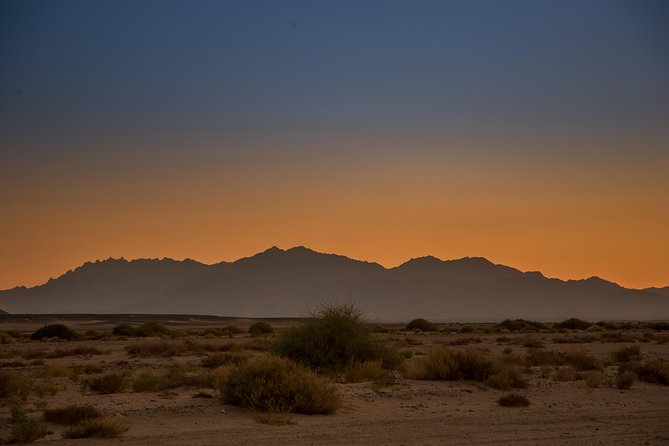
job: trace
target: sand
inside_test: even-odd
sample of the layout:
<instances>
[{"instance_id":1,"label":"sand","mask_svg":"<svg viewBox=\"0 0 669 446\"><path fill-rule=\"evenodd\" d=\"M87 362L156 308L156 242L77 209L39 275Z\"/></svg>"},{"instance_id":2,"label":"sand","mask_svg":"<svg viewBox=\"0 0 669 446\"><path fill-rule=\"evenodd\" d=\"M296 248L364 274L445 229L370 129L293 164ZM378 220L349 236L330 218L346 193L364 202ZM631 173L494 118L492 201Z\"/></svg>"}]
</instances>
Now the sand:
<instances>
[{"instance_id":1,"label":"sand","mask_svg":"<svg viewBox=\"0 0 669 446\"><path fill-rule=\"evenodd\" d=\"M52 378L67 388L51 396L31 395L24 406L34 415L39 415L43 407L54 408L72 404L91 404L129 428L123 436L113 439L64 440L61 435L65 427L49 423L50 434L38 442L55 445L245 445L286 444L309 445L351 445L386 444L390 445L485 444L669 444L669 386L636 381L630 390L619 390L611 385L617 369L612 365L604 369L604 381L599 388L589 388L584 381L560 382L544 376L537 367L531 371L529 388L517 390L531 401L531 406L524 408L508 408L497 405L497 399L508 392L489 388L479 383L410 380L395 372L392 382L381 385L370 382L336 384L343 396L343 407L334 415L291 415L291 424L276 426L258 423L250 411L223 404L214 390L183 387L168 391L103 395L82 391L81 386L69 378ZM125 345L144 340L109 338L108 340L9 344L0 346L3 353L38 348L46 351L89 344L105 351L103 355L45 358L45 363L72 366L96 365L105 370L126 370L132 373L142 369L166 369L171 362L199 364L201 357L194 354L169 358L128 356ZM528 350L520 344L528 334L504 334L509 340L498 342L499 333L405 333L397 326L390 326L391 332L380 335L414 353L414 360L438 345L468 338L482 341L452 348L478 348L497 354L509 346L519 354ZM531 335L544 341L545 349L560 350L582 348L604 360L609 351L632 342L593 342L573 344L555 343L551 339L568 335L549 333ZM645 358L669 358L669 343L638 342ZM111 328L110 322L81 321L69 325L79 330L92 329L107 333ZM6 370L35 371L41 367L19 357L2 359L1 363L24 362L24 367L2 367ZM9 436L9 411L5 403L0 410L0 437ZM231 338L196 339L205 342L226 342L245 343L252 340L243 332ZM0 329L18 329L28 332L43 324L7 324ZM211 325L195 321L178 329L201 329ZM643 341L643 333L631 331L627 335ZM264 355L263 351L254 351L253 355Z\"/></svg>"}]
</instances>

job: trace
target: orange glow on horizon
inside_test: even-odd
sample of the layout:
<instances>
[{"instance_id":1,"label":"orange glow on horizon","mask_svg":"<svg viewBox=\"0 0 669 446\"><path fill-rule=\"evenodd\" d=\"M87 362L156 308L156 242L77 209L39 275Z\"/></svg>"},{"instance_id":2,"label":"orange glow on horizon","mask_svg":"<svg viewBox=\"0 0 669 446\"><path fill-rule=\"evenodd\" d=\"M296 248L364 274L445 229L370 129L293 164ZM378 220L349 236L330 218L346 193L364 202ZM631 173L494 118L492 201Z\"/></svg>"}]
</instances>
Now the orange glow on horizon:
<instances>
[{"instance_id":1,"label":"orange glow on horizon","mask_svg":"<svg viewBox=\"0 0 669 446\"><path fill-rule=\"evenodd\" d=\"M242 163L187 166L179 163L129 169L114 169L102 163L66 177L59 170L42 172L28 183L19 177L2 180L13 194L0 223L1 233L0 289L39 284L87 261L112 257L194 259L208 264L252 255L274 245L284 248L301 245L319 251L372 261L391 267L417 256L432 255L444 259L478 256L522 270L542 271L546 276L567 279L586 278L595 275L632 288L669 285L666 256L669 251L669 207L658 205L666 200L669 181L663 174L621 163L574 166L556 163L549 169L538 169L533 163L490 159L386 158L355 161L332 160L304 162L282 161L250 166Z\"/></svg>"}]
</instances>

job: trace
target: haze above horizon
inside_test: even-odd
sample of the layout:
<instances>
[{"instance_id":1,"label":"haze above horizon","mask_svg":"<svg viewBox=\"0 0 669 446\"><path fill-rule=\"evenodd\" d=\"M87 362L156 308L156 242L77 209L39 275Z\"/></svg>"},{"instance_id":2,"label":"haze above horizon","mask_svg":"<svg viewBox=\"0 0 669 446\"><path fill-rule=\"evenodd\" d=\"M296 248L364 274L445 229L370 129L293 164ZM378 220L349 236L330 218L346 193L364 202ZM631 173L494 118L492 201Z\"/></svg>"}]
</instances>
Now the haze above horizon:
<instances>
[{"instance_id":1,"label":"haze above horizon","mask_svg":"<svg viewBox=\"0 0 669 446\"><path fill-rule=\"evenodd\" d=\"M273 246L302 246L392 266L425 254L442 258L483 257L524 271L537 270L549 277L572 279L598 276L632 289L669 285L669 169L669 5L663 1L587 0L582 2L410 1L136 1L132 2L11 0L0 3L0 289L39 284L88 260L112 257L196 259L205 263L237 259Z\"/></svg>"}]
</instances>

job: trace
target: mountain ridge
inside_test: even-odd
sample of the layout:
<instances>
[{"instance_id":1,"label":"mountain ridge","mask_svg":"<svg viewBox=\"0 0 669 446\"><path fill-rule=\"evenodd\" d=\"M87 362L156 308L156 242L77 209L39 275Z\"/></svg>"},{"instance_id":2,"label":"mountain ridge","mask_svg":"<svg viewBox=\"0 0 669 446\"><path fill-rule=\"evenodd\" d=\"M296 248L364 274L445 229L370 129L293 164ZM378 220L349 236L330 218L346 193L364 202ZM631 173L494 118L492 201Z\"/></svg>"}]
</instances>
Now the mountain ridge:
<instances>
[{"instance_id":1,"label":"mountain ridge","mask_svg":"<svg viewBox=\"0 0 669 446\"><path fill-rule=\"evenodd\" d=\"M444 260L431 256L416 257L394 267L387 268L377 263L352 259L341 255L320 253L303 246L282 249L274 246L264 251L230 262L206 264L191 260L110 258L84 264L35 287L17 287L0 292L0 308L11 313L193 313L263 317L303 315L307 309L325 300L355 301L372 318L391 321L426 316L435 320L496 320L512 317L552 320L573 316L595 319L646 319L669 318L669 288L629 289L598 277L574 280L548 278L536 271L525 272L478 257Z\"/></svg>"}]
</instances>

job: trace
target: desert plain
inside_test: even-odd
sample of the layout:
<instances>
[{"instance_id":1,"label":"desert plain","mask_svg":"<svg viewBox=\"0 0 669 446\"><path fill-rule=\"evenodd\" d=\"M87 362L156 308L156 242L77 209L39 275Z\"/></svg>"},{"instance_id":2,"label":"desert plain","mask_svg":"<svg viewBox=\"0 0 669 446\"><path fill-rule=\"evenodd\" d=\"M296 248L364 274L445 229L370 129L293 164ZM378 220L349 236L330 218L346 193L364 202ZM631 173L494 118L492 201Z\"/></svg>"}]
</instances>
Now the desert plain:
<instances>
[{"instance_id":1,"label":"desert plain","mask_svg":"<svg viewBox=\"0 0 669 446\"><path fill-rule=\"evenodd\" d=\"M640 375L627 389L617 383L620 372L631 364L662 364L669 359L669 331L660 324L654 329L645 323L603 324L584 329L558 329L552 324L510 330L501 324L434 324L433 331L411 330L404 324L372 323L374 336L402 354L402 363L388 371L372 364L355 370L318 371L337 390L342 403L333 415L267 414L225 403L219 393L219 385L231 368L270 355L273 343L283 330L302 323L301 319L264 319L274 332L251 335L248 330L257 320L178 316L4 316L1 323L0 369L4 382L15 379L24 383L4 391L0 409L0 439L11 439L15 409L46 426L46 435L35 443L54 445L238 445L251 444L344 445L385 444L389 445L486 444L624 444L657 445L669 444L669 386L660 382L648 382ZM520 386L475 379L416 379L415 366L443 348L453 351L472 352L495 361L506 361L522 373ZM43 420L45 411L71 406L90 406L120 430L109 438L64 439L71 426ZM44 339L32 341L31 334L48 324L64 324L77 334L77 340ZM503 407L498 400L509 393L521 394L529 401L529 406ZM111 374L122 381L109 387L91 384L100 377ZM153 327L149 332L118 334L121 323L134 328ZM570 355L578 361L562 361Z\"/></svg>"}]
</instances>

